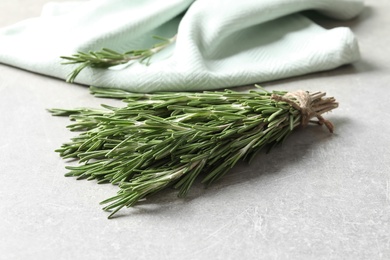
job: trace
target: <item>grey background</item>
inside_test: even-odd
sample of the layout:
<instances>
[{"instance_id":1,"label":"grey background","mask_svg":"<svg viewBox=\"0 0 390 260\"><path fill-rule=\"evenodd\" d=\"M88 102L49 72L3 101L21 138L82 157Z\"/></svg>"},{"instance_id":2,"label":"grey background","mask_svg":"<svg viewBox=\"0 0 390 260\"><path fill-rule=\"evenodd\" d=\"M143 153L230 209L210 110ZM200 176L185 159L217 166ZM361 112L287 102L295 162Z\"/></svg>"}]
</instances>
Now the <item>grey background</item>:
<instances>
[{"instance_id":1,"label":"grey background","mask_svg":"<svg viewBox=\"0 0 390 260\"><path fill-rule=\"evenodd\" d=\"M260 154L251 165L242 163L223 179L206 190L197 182L186 199L177 199L175 191L169 190L139 207L122 211L117 219L107 220L107 213L101 211L98 202L115 194L118 188L64 177L66 163L53 151L72 136L65 127L68 123L67 118L53 117L44 109L54 107L97 106L101 103L118 104L114 101L92 98L85 86L74 85L0 64L0 259L267 259L390 259L390 139L389 135L390 123L390 2L386 0L367 0L363 14L353 21L343 22L316 17L316 21L325 27L349 26L358 37L362 55L361 61L335 70L263 84L269 90L322 90L335 97L340 103L340 108L325 116L336 125L335 134L331 135L323 127L313 126L298 130L283 144L268 154ZM37 16L46 0L0 0L0 28L26 18Z\"/></svg>"}]
</instances>

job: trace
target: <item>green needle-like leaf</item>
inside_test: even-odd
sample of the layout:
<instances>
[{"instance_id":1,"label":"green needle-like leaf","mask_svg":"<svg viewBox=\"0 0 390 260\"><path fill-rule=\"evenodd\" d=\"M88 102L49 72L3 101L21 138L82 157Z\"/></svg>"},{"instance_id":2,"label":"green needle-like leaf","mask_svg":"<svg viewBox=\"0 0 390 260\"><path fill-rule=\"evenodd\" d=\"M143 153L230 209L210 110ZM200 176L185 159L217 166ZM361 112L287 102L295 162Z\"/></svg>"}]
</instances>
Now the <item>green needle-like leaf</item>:
<instances>
[{"instance_id":1,"label":"green needle-like leaf","mask_svg":"<svg viewBox=\"0 0 390 260\"><path fill-rule=\"evenodd\" d=\"M176 35L170 39L162 37L156 36L152 37L161 41L149 49L132 50L124 53L120 53L114 50L109 49L105 48L99 51L90 51L87 53L79 51L71 56L63 56L59 57L66 61L61 64L70 65L79 64L79 66L74 69L67 78L67 82L72 83L80 73L83 70L88 67L95 68L107 68L118 65L127 63L134 60L138 60L139 62L144 63L148 65L150 60L153 55L165 48L171 44L176 41Z\"/></svg>"}]
</instances>

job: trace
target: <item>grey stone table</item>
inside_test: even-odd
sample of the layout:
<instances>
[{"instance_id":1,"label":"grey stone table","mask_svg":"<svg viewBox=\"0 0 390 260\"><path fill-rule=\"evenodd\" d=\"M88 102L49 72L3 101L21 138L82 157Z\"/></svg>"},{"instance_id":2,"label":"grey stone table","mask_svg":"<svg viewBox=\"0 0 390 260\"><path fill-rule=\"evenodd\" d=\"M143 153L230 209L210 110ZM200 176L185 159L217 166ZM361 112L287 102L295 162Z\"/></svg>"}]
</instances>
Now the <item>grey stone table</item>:
<instances>
[{"instance_id":1,"label":"grey stone table","mask_svg":"<svg viewBox=\"0 0 390 260\"><path fill-rule=\"evenodd\" d=\"M119 218L107 220L107 213L101 211L98 202L114 194L117 189L109 185L102 185L63 177L67 163L52 151L73 135L64 128L68 123L66 118L53 117L44 109L52 107L96 106L115 101L92 98L85 86L71 85L59 80L35 74L0 64L0 259L390 259L390 253L390 6L389 0L367 0L364 14L351 22L338 22L316 17L317 22L325 27L348 26L356 33L360 44L362 61L330 71L264 84L268 89L299 90L323 90L339 99L340 107L326 117L336 125L335 134L331 135L323 127L313 126L295 132L283 145L276 148L269 154L260 154L251 165L241 164L223 179L208 189L197 183L186 199L178 199L174 191L169 190L141 206L121 212ZM37 16L46 0L26 1L0 0L0 27L5 26L26 18Z\"/></svg>"}]
</instances>

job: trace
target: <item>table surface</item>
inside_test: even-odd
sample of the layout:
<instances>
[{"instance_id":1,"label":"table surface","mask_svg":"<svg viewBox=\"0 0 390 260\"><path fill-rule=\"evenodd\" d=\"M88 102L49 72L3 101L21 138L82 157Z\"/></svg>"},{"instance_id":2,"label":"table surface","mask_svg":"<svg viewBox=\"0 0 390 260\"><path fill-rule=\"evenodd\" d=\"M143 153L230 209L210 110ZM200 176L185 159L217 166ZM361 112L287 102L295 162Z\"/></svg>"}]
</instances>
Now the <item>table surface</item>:
<instances>
[{"instance_id":1,"label":"table surface","mask_svg":"<svg viewBox=\"0 0 390 260\"><path fill-rule=\"evenodd\" d=\"M61 80L47 77L0 64L0 202L0 259L179 259L390 259L390 120L390 88L390 0L367 0L364 12L356 19L346 22L334 21L321 17L315 21L327 28L347 26L353 30L359 41L362 59L354 64L323 72L262 84L268 89L293 90L298 89L326 91L340 102L340 108L325 116L337 126L334 134L329 134L324 127L312 126L296 131L283 145L276 148L269 154L260 154L251 165L243 163L234 168L225 178L206 190L197 182L186 199L178 199L174 190L168 190L139 207L123 210L118 218L107 220L107 213L102 211L98 202L116 193L117 187L63 177L67 163L53 151L73 135L64 127L70 122L65 118L53 117L44 109L54 107L97 106L101 103L116 103L92 97L85 86L67 84ZM38 15L42 6L48 0L1 0L0 5L0 27Z\"/></svg>"}]
</instances>

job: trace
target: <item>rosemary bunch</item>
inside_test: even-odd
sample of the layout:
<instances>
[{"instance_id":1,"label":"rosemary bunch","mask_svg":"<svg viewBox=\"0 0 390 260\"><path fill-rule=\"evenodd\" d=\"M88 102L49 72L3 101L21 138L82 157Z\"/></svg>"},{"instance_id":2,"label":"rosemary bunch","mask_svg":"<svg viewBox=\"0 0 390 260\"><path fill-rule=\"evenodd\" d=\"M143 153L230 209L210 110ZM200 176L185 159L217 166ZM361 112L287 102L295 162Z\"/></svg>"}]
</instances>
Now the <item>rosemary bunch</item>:
<instances>
[{"instance_id":1,"label":"rosemary bunch","mask_svg":"<svg viewBox=\"0 0 390 260\"><path fill-rule=\"evenodd\" d=\"M153 38L161 41L153 46L152 48L135 50L128 51L124 53L120 53L108 48L104 48L99 51L90 51L87 53L79 51L71 56L61 56L61 58L67 60L67 61L61 64L81 64L73 70L68 77L66 81L72 83L82 70L88 67L102 68L106 68L118 65L127 63L134 60L138 60L142 63L150 64L149 63L150 58L156 53L167 47L167 46L176 41L176 35L171 38L166 38L158 36L153 36Z\"/></svg>"},{"instance_id":2,"label":"rosemary bunch","mask_svg":"<svg viewBox=\"0 0 390 260\"><path fill-rule=\"evenodd\" d=\"M56 151L64 158L74 158L79 160L79 165L65 167L70 171L65 175L91 180L95 179L100 183L107 182L120 185L118 194L100 203L108 205L103 209L112 211L110 218L123 207L131 207L140 200L167 187L173 187L179 190L179 196L185 196L196 178L202 175L203 183L209 185L223 176L241 159L251 160L262 148L280 143L298 126L308 124L312 118L318 118L318 123L326 125L332 133L334 126L320 115L337 107L338 103L331 97L327 97L321 92L311 93L300 91L292 93L282 92L251 91L247 94L230 90L198 93L167 93L145 94L131 93L117 89L91 88L91 92L96 96L122 99L127 104L123 107L114 107L105 105L100 109L51 109L52 115L65 115L75 122L68 127L72 131L82 131Z\"/></svg>"}]
</instances>

